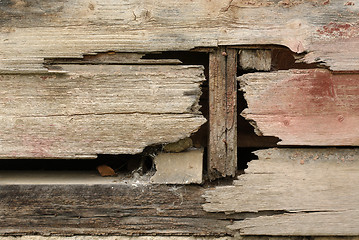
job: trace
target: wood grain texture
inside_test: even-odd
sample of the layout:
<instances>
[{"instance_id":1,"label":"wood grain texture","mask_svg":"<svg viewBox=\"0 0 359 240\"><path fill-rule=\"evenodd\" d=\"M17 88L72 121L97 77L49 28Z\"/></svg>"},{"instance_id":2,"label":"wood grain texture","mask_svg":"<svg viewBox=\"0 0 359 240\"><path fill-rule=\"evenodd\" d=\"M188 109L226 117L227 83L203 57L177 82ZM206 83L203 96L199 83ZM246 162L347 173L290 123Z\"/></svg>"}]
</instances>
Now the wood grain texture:
<instances>
[{"instance_id":1,"label":"wood grain texture","mask_svg":"<svg viewBox=\"0 0 359 240\"><path fill-rule=\"evenodd\" d=\"M323 148L317 149L297 149L272 149L256 151L259 159L251 161L245 174L238 177L231 186L218 187L214 190L207 191L205 196L207 202L204 206L205 210L211 212L242 213L257 213L256 217L247 218L242 221L237 221L228 227L233 230L240 230L240 235L313 236L357 236L359 232L358 224L359 220L359 182L358 178L359 170L359 149L327 149Z\"/></svg>"},{"instance_id":2,"label":"wood grain texture","mask_svg":"<svg viewBox=\"0 0 359 240\"><path fill-rule=\"evenodd\" d=\"M125 52L142 52L188 50L198 47L216 47L226 45L282 45L298 53L309 52L304 61L322 63L334 70L358 70L359 41L357 17L359 12L356 4L348 4L340 0L256 0L252 1L234 0L220 0L216 1L196 0L179 1L175 0L162 1L152 0L131 0L124 2L109 0L66 0L41 2L34 0L2 0L0 4L0 50L0 72L21 72L48 71L43 66L44 58L80 58L85 54L110 51Z\"/></svg>"},{"instance_id":3,"label":"wood grain texture","mask_svg":"<svg viewBox=\"0 0 359 240\"><path fill-rule=\"evenodd\" d=\"M329 71L324 69L309 69L307 70L296 70L282 71L267 73L256 73L244 75L238 78L246 100L248 104L248 108L241 113L246 119L251 120L257 131L257 135L274 136L278 137L282 140L277 144L284 145L292 145L341 146L345 145L350 146L359 146L359 130L358 126L359 118L359 74L333 74Z\"/></svg>"},{"instance_id":4,"label":"wood grain texture","mask_svg":"<svg viewBox=\"0 0 359 240\"><path fill-rule=\"evenodd\" d=\"M169 235L178 236L182 235L197 236L217 236L230 235L230 230L224 227L230 220L220 220L218 216L203 211L202 206L204 200L201 196L205 188L199 186L192 186L180 187L161 185L154 185L133 181L122 183L102 184L73 184L69 183L65 184L38 185L34 184L18 184L0 185L0 210L1 214L0 223L0 235L93 235Z\"/></svg>"},{"instance_id":5,"label":"wood grain texture","mask_svg":"<svg viewBox=\"0 0 359 240\"><path fill-rule=\"evenodd\" d=\"M237 169L237 83L236 79L237 59L237 50L228 48L221 48L210 54L209 73L209 138L208 153L209 157L208 162L208 170L211 178L216 178L230 176L234 176Z\"/></svg>"},{"instance_id":6,"label":"wood grain texture","mask_svg":"<svg viewBox=\"0 0 359 240\"><path fill-rule=\"evenodd\" d=\"M246 71L251 70L266 71L270 71L271 69L271 64L272 54L271 50L265 50L261 49L257 50L248 49L244 49L239 51L239 65L241 69Z\"/></svg>"},{"instance_id":7,"label":"wood grain texture","mask_svg":"<svg viewBox=\"0 0 359 240\"><path fill-rule=\"evenodd\" d=\"M206 121L199 111L198 101L201 93L200 84L204 81L203 68L199 66L135 66L131 65L113 66L93 66L63 65L63 69L69 73L65 74L5 75L0 75L0 103L1 107L0 122L1 129L0 136L0 158L73 158L94 157L98 154L129 154L140 153L147 145L175 142L188 136L195 131Z\"/></svg>"}]
</instances>

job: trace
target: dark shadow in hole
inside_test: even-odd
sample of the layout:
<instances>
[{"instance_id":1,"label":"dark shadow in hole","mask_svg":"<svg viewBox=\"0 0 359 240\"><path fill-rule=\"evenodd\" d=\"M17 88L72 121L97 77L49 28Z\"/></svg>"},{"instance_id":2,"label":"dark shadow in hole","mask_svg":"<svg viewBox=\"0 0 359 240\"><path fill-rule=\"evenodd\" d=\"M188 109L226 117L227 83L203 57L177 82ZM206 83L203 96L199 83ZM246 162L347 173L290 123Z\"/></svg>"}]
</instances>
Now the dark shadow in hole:
<instances>
[{"instance_id":1,"label":"dark shadow in hole","mask_svg":"<svg viewBox=\"0 0 359 240\"><path fill-rule=\"evenodd\" d=\"M144 168L144 173L152 168L152 158L141 154L131 155L124 154L122 155L100 155L95 159L0 159L0 170L6 170L35 171L39 170L44 171L96 171L97 166L103 165L107 165L113 169L118 173L130 172L137 169L141 166L145 167Z\"/></svg>"},{"instance_id":2,"label":"dark shadow in hole","mask_svg":"<svg viewBox=\"0 0 359 240\"><path fill-rule=\"evenodd\" d=\"M307 69L322 68L326 68L323 66L319 64L321 63L314 63L310 64L296 61L296 58L300 58L302 56L296 54L289 49L287 48L274 48L276 49L272 49L271 71L283 70L296 69Z\"/></svg>"}]
</instances>

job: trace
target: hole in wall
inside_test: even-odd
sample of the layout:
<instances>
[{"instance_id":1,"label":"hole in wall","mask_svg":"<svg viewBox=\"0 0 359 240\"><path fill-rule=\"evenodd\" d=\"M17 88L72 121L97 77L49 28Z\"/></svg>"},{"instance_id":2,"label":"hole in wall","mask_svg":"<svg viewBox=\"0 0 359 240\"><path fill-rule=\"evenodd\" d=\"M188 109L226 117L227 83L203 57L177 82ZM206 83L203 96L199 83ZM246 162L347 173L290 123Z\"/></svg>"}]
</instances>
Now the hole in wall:
<instances>
[{"instance_id":1,"label":"hole in wall","mask_svg":"<svg viewBox=\"0 0 359 240\"><path fill-rule=\"evenodd\" d=\"M308 69L319 68L323 68L325 67L319 64L321 63L312 63L310 64L299 61L298 60L302 58L304 55L300 55L296 54L289 49L284 47L282 48L276 48L272 49L271 70L272 71L282 70L297 69Z\"/></svg>"}]
</instances>

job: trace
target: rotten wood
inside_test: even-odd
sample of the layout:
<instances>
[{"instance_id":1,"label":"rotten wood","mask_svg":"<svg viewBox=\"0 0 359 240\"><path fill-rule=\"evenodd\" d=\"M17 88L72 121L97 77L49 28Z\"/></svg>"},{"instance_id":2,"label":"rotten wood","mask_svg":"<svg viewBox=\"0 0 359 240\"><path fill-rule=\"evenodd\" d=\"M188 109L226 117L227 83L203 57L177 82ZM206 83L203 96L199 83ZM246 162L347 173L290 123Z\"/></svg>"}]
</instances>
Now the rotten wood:
<instances>
[{"instance_id":1,"label":"rotten wood","mask_svg":"<svg viewBox=\"0 0 359 240\"><path fill-rule=\"evenodd\" d=\"M227 228L238 231L243 235L298 236L359 236L358 224L359 220L359 181L358 177L359 171L359 149L349 149L325 148L293 149L275 149L261 150L254 152L260 159L251 161L244 174L239 176L232 186L220 186L213 190L208 190L205 195L207 203L203 206L207 212L221 212L243 214L253 213L252 217L246 218L242 221L236 221Z\"/></svg>"},{"instance_id":2,"label":"rotten wood","mask_svg":"<svg viewBox=\"0 0 359 240\"><path fill-rule=\"evenodd\" d=\"M282 71L267 73L260 73L246 74L238 78L246 100L248 104L248 108L243 111L241 115L252 122L258 135L271 136L276 136L282 140L277 144L284 145L342 146L359 146L359 130L358 126L359 118L359 88L358 84L359 78L359 74L332 74L329 70L321 69L308 69L306 70L296 70Z\"/></svg>"},{"instance_id":3,"label":"rotten wood","mask_svg":"<svg viewBox=\"0 0 359 240\"><path fill-rule=\"evenodd\" d=\"M94 173L81 173L78 177L76 172L72 173L62 173L58 178L56 173L50 172L46 177L44 171L36 177L36 173L7 173L1 172L0 187L0 210L1 214L0 223L0 235L46 235L89 235L93 236L100 235L117 235L130 236L134 235L213 236L229 236L232 232L224 227L231 221L225 219L223 214L218 215L205 212L202 208L204 200L201 196L206 188L201 186L180 186L154 185L148 183L148 181L130 180L126 181L111 177L103 178Z\"/></svg>"},{"instance_id":4,"label":"rotten wood","mask_svg":"<svg viewBox=\"0 0 359 240\"><path fill-rule=\"evenodd\" d=\"M43 65L44 59L63 58L82 58L84 54L113 51L120 52L188 51L195 48L214 47L229 45L235 46L244 45L282 45L297 53L309 53L304 60L308 62L315 62L325 64L333 70L350 70L354 71L359 69L359 35L357 18L359 11L356 5L337 0L287 0L283 1L273 0L256 0L252 1L232 0L202 1L204 0L184 1L171 0L163 1L149 1L131 0L125 3L113 1L85 0L54 0L46 1L24 0L0 1L0 35L2 40L0 44L0 72L23 72L48 71Z\"/></svg>"},{"instance_id":5,"label":"rotten wood","mask_svg":"<svg viewBox=\"0 0 359 240\"><path fill-rule=\"evenodd\" d=\"M140 153L147 145L175 142L188 136L197 130L206 120L199 111L200 83L205 80L202 66L171 66L165 65L157 66L125 65L109 66L62 65L62 69L68 74L0 75L0 104L2 108L0 115L0 158L94 158L98 154L131 154Z\"/></svg>"},{"instance_id":6,"label":"rotten wood","mask_svg":"<svg viewBox=\"0 0 359 240\"><path fill-rule=\"evenodd\" d=\"M236 79L237 59L237 50L235 49L221 47L215 52L210 54L209 75L209 139L208 152L209 156L208 163L208 171L211 179L215 178L230 176L235 176L237 165L237 83Z\"/></svg>"}]
</instances>

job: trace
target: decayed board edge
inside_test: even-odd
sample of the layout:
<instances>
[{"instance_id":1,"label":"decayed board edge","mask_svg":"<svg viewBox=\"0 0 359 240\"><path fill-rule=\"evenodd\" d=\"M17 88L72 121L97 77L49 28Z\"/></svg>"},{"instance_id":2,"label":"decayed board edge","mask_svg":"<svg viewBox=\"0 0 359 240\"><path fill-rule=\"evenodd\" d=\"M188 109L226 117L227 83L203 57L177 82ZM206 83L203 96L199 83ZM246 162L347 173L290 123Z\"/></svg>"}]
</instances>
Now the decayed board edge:
<instances>
[{"instance_id":1,"label":"decayed board edge","mask_svg":"<svg viewBox=\"0 0 359 240\"><path fill-rule=\"evenodd\" d=\"M69 73L63 74L50 74L20 75L14 74L0 75L3 95L0 101L4 107L0 117L2 126L0 158L94 158L98 154L133 154L140 153L146 146L174 142L186 137L197 130L206 120L198 110L198 103L201 92L200 87L201 82L205 80L202 66L135 66L131 65L101 66L66 65L61 67ZM130 96L126 98L122 91L129 90ZM139 92L134 93L136 86L140 88ZM178 104L172 104L171 101L177 101ZM129 104L130 97L134 97Z\"/></svg>"},{"instance_id":2,"label":"decayed board edge","mask_svg":"<svg viewBox=\"0 0 359 240\"><path fill-rule=\"evenodd\" d=\"M232 186L218 187L214 190L208 190L205 195L206 199L205 210L211 212L221 212L243 214L253 213L254 215L241 221L236 221L228 228L238 231L241 236L263 235L270 236L359 236L358 224L359 220L358 202L359 194L358 184L359 160L359 149L336 149L314 148L312 149L272 149L256 151L260 159L251 161L245 175L239 176Z\"/></svg>"},{"instance_id":3,"label":"decayed board edge","mask_svg":"<svg viewBox=\"0 0 359 240\"><path fill-rule=\"evenodd\" d=\"M249 106L241 114L254 125L257 135L271 136L275 136L281 139L278 145L301 145L324 146L359 146L359 129L357 125L359 113L359 88L357 83L359 80L359 74L332 74L329 70L323 69L309 69L297 70L293 70L272 72L268 73L256 73L246 74L238 78L246 100Z\"/></svg>"},{"instance_id":4,"label":"decayed board edge","mask_svg":"<svg viewBox=\"0 0 359 240\"><path fill-rule=\"evenodd\" d=\"M125 52L184 51L199 47L216 47L226 45L272 44L285 46L298 53L310 52L305 61L327 64L333 70L358 70L359 41L357 17L358 9L354 4L347 4L342 1L313 0L309 1L290 0L286 1L243 1L239 0L229 1L225 0L206 2L200 0L185 2L173 0L163 2L149 1L144 4L138 0L132 0L126 4L118 4L111 1L82 0L78 1L58 1L32 2L28 5L7 1L0 2L1 19L2 23L1 34L4 40L0 44L2 50L0 68L2 72L18 72L47 71L43 67L43 58L81 58L83 54L112 51Z\"/></svg>"},{"instance_id":5,"label":"decayed board edge","mask_svg":"<svg viewBox=\"0 0 359 240\"><path fill-rule=\"evenodd\" d=\"M237 61L237 50L223 47L210 54L209 73L209 131L208 160L208 169L210 178L214 179L220 177L235 176L237 168L237 83L236 79Z\"/></svg>"},{"instance_id":6,"label":"decayed board edge","mask_svg":"<svg viewBox=\"0 0 359 240\"><path fill-rule=\"evenodd\" d=\"M0 223L0 235L41 235L45 236L56 235L89 235L94 236L113 235L134 236L132 235L187 236L231 236L231 231L225 227L230 220L223 219L223 215L210 214L202 210L204 200L201 196L205 188L200 186L178 186L154 185L136 180L124 181L114 178L110 179L115 183L94 183L94 181L71 184L71 176L68 176L65 183L55 184L12 184L0 185L0 210L1 214Z\"/></svg>"}]
</instances>

